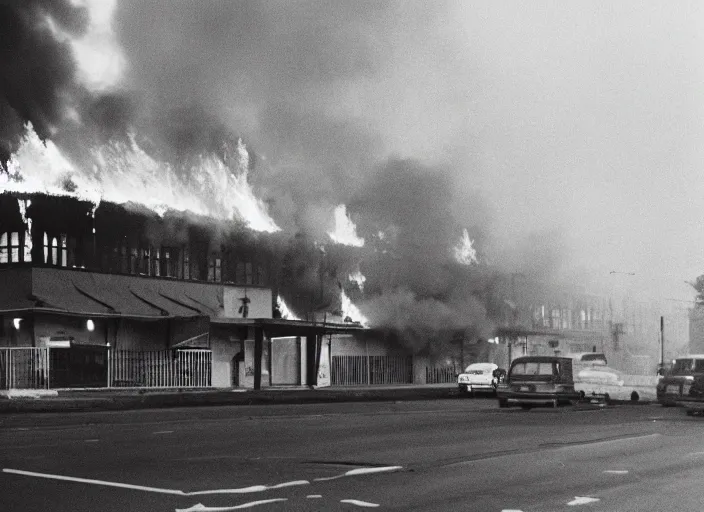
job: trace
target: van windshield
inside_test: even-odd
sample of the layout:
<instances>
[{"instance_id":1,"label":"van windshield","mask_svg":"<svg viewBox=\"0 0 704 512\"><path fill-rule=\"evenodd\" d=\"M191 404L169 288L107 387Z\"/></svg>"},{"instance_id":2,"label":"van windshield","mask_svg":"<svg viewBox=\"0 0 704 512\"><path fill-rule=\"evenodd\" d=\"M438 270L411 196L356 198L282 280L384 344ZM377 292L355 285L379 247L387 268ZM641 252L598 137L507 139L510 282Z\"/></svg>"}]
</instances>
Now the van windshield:
<instances>
[{"instance_id":1,"label":"van windshield","mask_svg":"<svg viewBox=\"0 0 704 512\"><path fill-rule=\"evenodd\" d=\"M704 373L704 359L681 358L683 359L676 359L670 373L673 375L687 375L695 373Z\"/></svg>"},{"instance_id":2,"label":"van windshield","mask_svg":"<svg viewBox=\"0 0 704 512\"><path fill-rule=\"evenodd\" d=\"M511 369L511 376L553 376L553 362L522 362L514 365Z\"/></svg>"},{"instance_id":3,"label":"van windshield","mask_svg":"<svg viewBox=\"0 0 704 512\"><path fill-rule=\"evenodd\" d=\"M586 354L581 357L581 362L590 362L590 363L606 365L607 363L605 356L602 354L595 353L591 354Z\"/></svg>"}]
</instances>

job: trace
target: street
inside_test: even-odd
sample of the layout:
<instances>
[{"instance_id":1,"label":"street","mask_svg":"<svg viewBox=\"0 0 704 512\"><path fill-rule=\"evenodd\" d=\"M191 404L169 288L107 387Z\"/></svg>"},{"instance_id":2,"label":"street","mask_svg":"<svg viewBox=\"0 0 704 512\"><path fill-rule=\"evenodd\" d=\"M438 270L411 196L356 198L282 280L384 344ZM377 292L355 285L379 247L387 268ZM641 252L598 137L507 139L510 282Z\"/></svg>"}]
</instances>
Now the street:
<instances>
[{"instance_id":1,"label":"street","mask_svg":"<svg viewBox=\"0 0 704 512\"><path fill-rule=\"evenodd\" d=\"M655 405L521 410L499 409L492 399L461 399L436 401L216 407L91 413L0 415L0 446L2 511L221 511L251 508L268 511L311 510L455 510L508 511L593 510L626 511L699 509L704 497L704 419L687 417L682 410Z\"/></svg>"}]
</instances>

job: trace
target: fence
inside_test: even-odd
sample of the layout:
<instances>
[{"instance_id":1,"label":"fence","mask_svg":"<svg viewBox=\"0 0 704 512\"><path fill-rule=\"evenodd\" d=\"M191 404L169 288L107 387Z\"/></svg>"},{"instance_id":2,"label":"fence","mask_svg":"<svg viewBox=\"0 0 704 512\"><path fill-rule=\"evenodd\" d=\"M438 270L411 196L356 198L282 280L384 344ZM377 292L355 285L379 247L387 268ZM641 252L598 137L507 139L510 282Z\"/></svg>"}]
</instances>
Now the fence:
<instances>
[{"instance_id":1,"label":"fence","mask_svg":"<svg viewBox=\"0 0 704 512\"><path fill-rule=\"evenodd\" d=\"M155 387L159 388L174 387L212 387L212 351L203 349L189 349L173 351L113 351L110 355L110 370L109 377L110 385L114 387Z\"/></svg>"},{"instance_id":2,"label":"fence","mask_svg":"<svg viewBox=\"0 0 704 512\"><path fill-rule=\"evenodd\" d=\"M413 361L411 356L332 356L331 383L334 386L396 384L411 384L413 380Z\"/></svg>"},{"instance_id":3,"label":"fence","mask_svg":"<svg viewBox=\"0 0 704 512\"><path fill-rule=\"evenodd\" d=\"M454 367L451 366L447 367L426 367L426 384L436 384L453 383L457 382L457 378L459 371Z\"/></svg>"},{"instance_id":4,"label":"fence","mask_svg":"<svg viewBox=\"0 0 704 512\"><path fill-rule=\"evenodd\" d=\"M160 388L175 387L212 387L212 351L200 349L185 349L173 351L116 351L95 353L89 357L78 347L73 355L78 357L71 357L72 348L0 347L0 389L41 389L75 387L124 387L131 386ZM101 365L104 371L107 362L107 372L95 372Z\"/></svg>"},{"instance_id":5,"label":"fence","mask_svg":"<svg viewBox=\"0 0 704 512\"><path fill-rule=\"evenodd\" d=\"M13 389L49 389L49 348L23 347L2 347L0 351L0 389L6 390Z\"/></svg>"}]
</instances>

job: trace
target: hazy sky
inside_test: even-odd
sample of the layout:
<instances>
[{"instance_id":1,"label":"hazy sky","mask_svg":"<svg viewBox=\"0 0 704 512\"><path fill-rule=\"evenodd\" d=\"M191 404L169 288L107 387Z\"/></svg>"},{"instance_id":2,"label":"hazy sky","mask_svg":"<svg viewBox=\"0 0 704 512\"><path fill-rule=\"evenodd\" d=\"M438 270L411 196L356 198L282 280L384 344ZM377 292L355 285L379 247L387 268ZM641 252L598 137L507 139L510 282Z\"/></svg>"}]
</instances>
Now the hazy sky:
<instances>
[{"instance_id":1,"label":"hazy sky","mask_svg":"<svg viewBox=\"0 0 704 512\"><path fill-rule=\"evenodd\" d=\"M683 281L704 273L704 180L700 174L704 155L704 8L700 2L564 2L428 1L401 0L388 2L340 1L185 2L176 0L120 1L110 17L103 8L82 48L80 75L88 87L105 92L128 92L154 120L176 105L195 106L242 135L261 157L253 179L281 217L296 215L315 222L321 198L329 197L328 217L335 203L349 201L369 183L370 169L390 156L409 158L450 175L456 194L450 199L462 225L483 224L492 234L493 247L542 245L536 255L554 247L569 271L584 267L600 280L619 288L631 282L652 288L653 296L686 298L689 292ZM472 205L478 193L490 209ZM313 205L302 213L292 205L309 203Z\"/></svg>"}]
</instances>

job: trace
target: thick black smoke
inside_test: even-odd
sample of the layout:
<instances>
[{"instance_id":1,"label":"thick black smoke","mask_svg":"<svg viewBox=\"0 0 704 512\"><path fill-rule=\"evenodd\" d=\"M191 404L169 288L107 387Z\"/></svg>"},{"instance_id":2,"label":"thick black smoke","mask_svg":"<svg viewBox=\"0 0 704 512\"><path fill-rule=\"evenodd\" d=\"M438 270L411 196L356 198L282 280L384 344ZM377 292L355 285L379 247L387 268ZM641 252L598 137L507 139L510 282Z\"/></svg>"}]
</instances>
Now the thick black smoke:
<instances>
[{"instance_id":1,"label":"thick black smoke","mask_svg":"<svg viewBox=\"0 0 704 512\"><path fill-rule=\"evenodd\" d=\"M68 38L57 37L56 30L74 37L80 36L86 29L89 15L84 8L74 6L69 0L18 0L13 2L0 4L0 100L0 162L6 162L23 133L25 122L30 121L41 138L48 138L66 116L66 98L76 93L75 75L76 67Z\"/></svg>"}]
</instances>

